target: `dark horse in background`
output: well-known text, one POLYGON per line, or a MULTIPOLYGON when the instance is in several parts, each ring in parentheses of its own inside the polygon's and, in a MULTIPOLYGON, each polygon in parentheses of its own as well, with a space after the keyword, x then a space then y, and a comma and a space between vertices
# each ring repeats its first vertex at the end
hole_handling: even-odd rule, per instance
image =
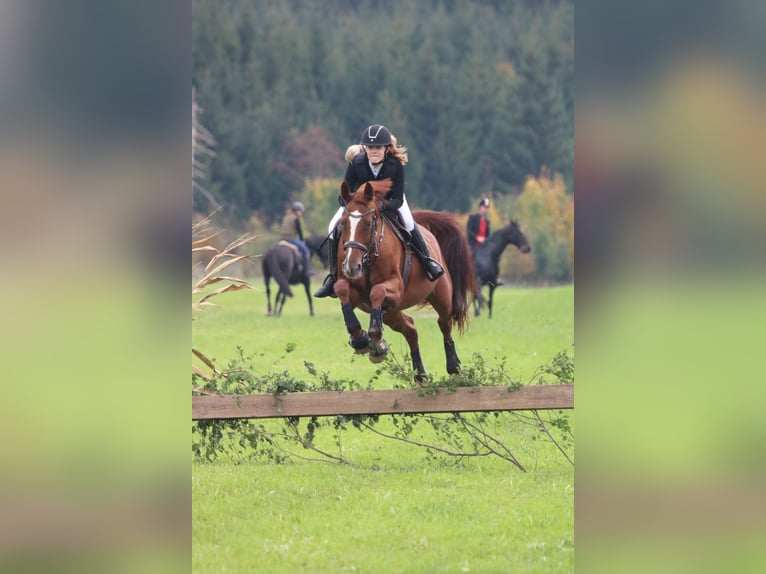
POLYGON ((516 220, 512 220, 510 224, 492 233, 485 242, 476 247, 473 253, 473 261, 476 274, 476 291, 474 295, 474 308, 475 316, 479 316, 481 306, 486 302, 480 290, 485 285, 489 285, 489 297, 487 301, 489 318, 492 318, 493 298, 494 291, 498 284, 499 264, 501 256, 507 245, 512 244, 519 248, 522 253, 528 253, 531 249, 528 240, 522 232, 516 220))
POLYGON ((448 374, 459 373, 461 365, 452 336, 453 324, 462 333, 466 326, 475 279, 469 246, 460 226, 451 214, 429 211, 414 211, 413 215, 429 248, 431 256, 442 264, 447 272, 432 283, 425 276, 418 257, 413 257, 409 247, 405 249, 399 236, 408 233, 396 228, 380 211, 380 200, 390 188, 391 180, 380 180, 366 183, 353 194, 345 180, 341 187, 341 197, 344 203, 344 211, 340 221, 340 247, 338 254, 338 277, 333 289, 340 301, 346 328, 350 336, 349 344, 359 353, 369 353, 370 360, 375 363, 383 361, 388 353, 388 345, 383 336, 383 324, 403 334, 408 344, 417 381, 421 383, 427 373, 420 354, 418 334, 412 317, 404 314, 402 310, 418 305, 430 304, 438 315, 438 324, 442 333, 448 374), (370 314, 369 330, 364 331, 354 311, 358 308, 370 314))
MULTIPOLYGON (((272 315, 270 281, 273 276, 279 288, 275 297, 273 312, 274 316, 280 316, 287 297, 292 297, 293 295, 290 285, 303 284, 305 289, 309 305, 310 315, 314 315, 313 304, 310 287, 310 276, 307 269, 303 269, 303 260, 297 247, 285 241, 279 241, 264 253, 262 259, 262 271, 267 294, 268 314, 272 315)), ((319 258, 324 267, 328 267, 328 250, 324 236, 314 235, 307 238, 305 242, 311 253, 319 258)))

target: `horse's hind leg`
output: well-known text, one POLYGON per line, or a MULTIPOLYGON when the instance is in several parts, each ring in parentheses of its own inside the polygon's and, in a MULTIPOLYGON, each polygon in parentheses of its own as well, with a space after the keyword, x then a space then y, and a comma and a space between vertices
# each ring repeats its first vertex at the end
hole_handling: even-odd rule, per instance
POLYGON ((456 352, 454 340, 452 339, 446 340, 445 338, 444 343, 445 354, 446 356, 447 372, 450 374, 456 374, 460 373, 461 362, 456 352))
POLYGON ((285 292, 280 289, 277 294, 275 298, 275 316, 281 316, 284 305, 287 297, 285 292))
POLYGON ((314 313, 312 297, 310 290, 310 282, 308 278, 305 278, 303 284, 304 285, 309 305, 310 316, 314 316, 314 313))
POLYGON ((272 314, 272 309, 270 295, 270 279, 267 275, 264 279, 265 283, 266 290, 267 296, 267 314, 270 315, 272 314))
MULTIPOLYGON (((449 374, 458 374, 460 371, 461 363, 455 349, 455 344, 452 335, 452 323, 453 325, 451 303, 448 304, 442 303, 435 297, 430 297, 429 301, 438 313, 438 324, 443 336, 444 346, 446 358, 446 369, 449 374)), ((446 300, 451 302, 451 298, 446 300)))
POLYGON ((422 382, 427 374, 419 349, 419 338, 418 333, 415 327, 413 318, 399 311, 390 311, 384 315, 384 322, 394 330, 402 333, 409 346, 413 368, 416 372, 415 379, 418 383, 422 382))

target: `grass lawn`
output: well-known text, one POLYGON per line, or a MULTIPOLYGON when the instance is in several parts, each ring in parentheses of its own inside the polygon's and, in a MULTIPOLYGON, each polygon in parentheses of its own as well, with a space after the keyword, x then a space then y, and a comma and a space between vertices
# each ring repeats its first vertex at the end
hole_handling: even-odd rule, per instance
MULTIPOLYGON (((532 428, 501 416, 495 430, 529 471, 525 473, 499 458, 428 459, 422 449, 349 428, 341 434, 343 452, 359 467, 297 460, 284 464, 244 462, 192 463, 193 511, 193 572, 572 572, 574 560, 573 527, 574 468, 532 428)), ((282 318, 266 317, 265 291, 255 282, 260 291, 230 293, 216 300, 222 306, 199 315, 193 323, 193 345, 221 365, 236 355, 236 346, 255 356, 253 364, 258 371, 305 373, 304 359, 335 377, 353 377, 365 385, 377 368, 364 357, 353 357, 336 299, 315 300, 315 317, 310 317, 303 292, 287 302, 282 318)), ((510 377, 523 382, 560 350, 573 351, 573 286, 533 289, 500 288, 496 293, 493 320, 482 314, 456 342, 459 355, 465 364, 478 352, 492 365, 504 360, 510 377)), ((439 377, 446 375, 441 337, 432 309, 413 311, 420 336, 422 356, 429 371, 439 377)), ((385 335, 396 355, 403 360, 409 356, 406 344, 399 334, 388 330, 385 335)), ((377 388, 390 388, 393 382, 382 377, 373 381, 377 388)), ((337 439, 332 433, 320 438, 331 448, 337 439)), ((358 313, 363 326, 370 320, 366 314, 358 313)), ((391 423, 381 418, 381 428, 391 423)))

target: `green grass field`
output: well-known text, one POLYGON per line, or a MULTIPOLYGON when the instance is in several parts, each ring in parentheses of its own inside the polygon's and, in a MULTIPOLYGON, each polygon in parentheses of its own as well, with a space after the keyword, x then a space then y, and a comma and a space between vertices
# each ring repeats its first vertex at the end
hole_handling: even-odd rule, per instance
MULTIPOLYGON (((501 416, 495 431, 529 471, 525 473, 495 457, 427 460, 423 449, 352 429, 342 433, 343 451, 358 467, 300 460, 283 464, 217 462, 192 464, 193 496, 193 572, 572 572, 574 560, 573 523, 574 469, 557 450, 530 427, 501 416)), ((303 292, 288 300, 282 318, 266 317, 265 291, 256 280, 258 291, 236 292, 216 299, 222 307, 199 314, 193 323, 193 345, 221 365, 235 357, 237 345, 256 357, 254 367, 263 372, 305 373, 304 359, 335 377, 351 377, 366 385, 378 368, 363 357, 353 356, 336 299, 315 300, 315 317, 310 317, 303 292)), ((489 365, 504 362, 511 378, 525 383, 537 368, 563 349, 573 354, 573 286, 531 289, 503 287, 496 291, 494 317, 473 319, 467 332, 456 339, 458 352, 465 365, 479 352, 489 365)), ((436 378, 446 375, 441 337, 432 309, 414 310, 425 365, 436 378)), ((409 354, 400 334, 387 330, 385 335, 397 357, 404 361, 409 354)), ((373 381, 376 388, 391 388, 394 384, 383 376, 373 381)), ((336 436, 317 438, 331 449, 336 436)), ((364 326, 369 315, 358 313, 364 326)))

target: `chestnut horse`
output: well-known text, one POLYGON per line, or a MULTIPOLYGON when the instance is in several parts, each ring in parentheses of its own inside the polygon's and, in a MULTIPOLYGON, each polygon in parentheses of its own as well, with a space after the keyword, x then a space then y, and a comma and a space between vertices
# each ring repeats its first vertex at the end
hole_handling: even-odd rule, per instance
POLYGON ((421 383, 427 373, 420 354, 418 335, 413 318, 401 312, 416 305, 430 304, 438 314, 438 323, 443 336, 447 373, 459 373, 461 365, 452 336, 453 324, 462 333, 466 327, 470 306, 469 298, 475 291, 475 277, 470 249, 460 226, 450 214, 423 210, 412 213, 429 248, 431 256, 442 264, 447 272, 434 282, 427 280, 418 257, 413 257, 409 247, 405 249, 398 234, 407 235, 406 231, 396 229, 380 210, 382 197, 390 188, 391 180, 380 180, 366 183, 353 194, 345 180, 341 187, 341 198, 345 204, 339 226, 342 249, 338 249, 338 277, 333 288, 340 301, 346 328, 350 336, 349 344, 359 353, 369 352, 370 361, 377 363, 385 359, 389 346, 383 338, 383 324, 403 334, 408 344, 417 381, 421 383), (370 314, 370 324, 365 333, 354 312, 355 307, 370 314))

